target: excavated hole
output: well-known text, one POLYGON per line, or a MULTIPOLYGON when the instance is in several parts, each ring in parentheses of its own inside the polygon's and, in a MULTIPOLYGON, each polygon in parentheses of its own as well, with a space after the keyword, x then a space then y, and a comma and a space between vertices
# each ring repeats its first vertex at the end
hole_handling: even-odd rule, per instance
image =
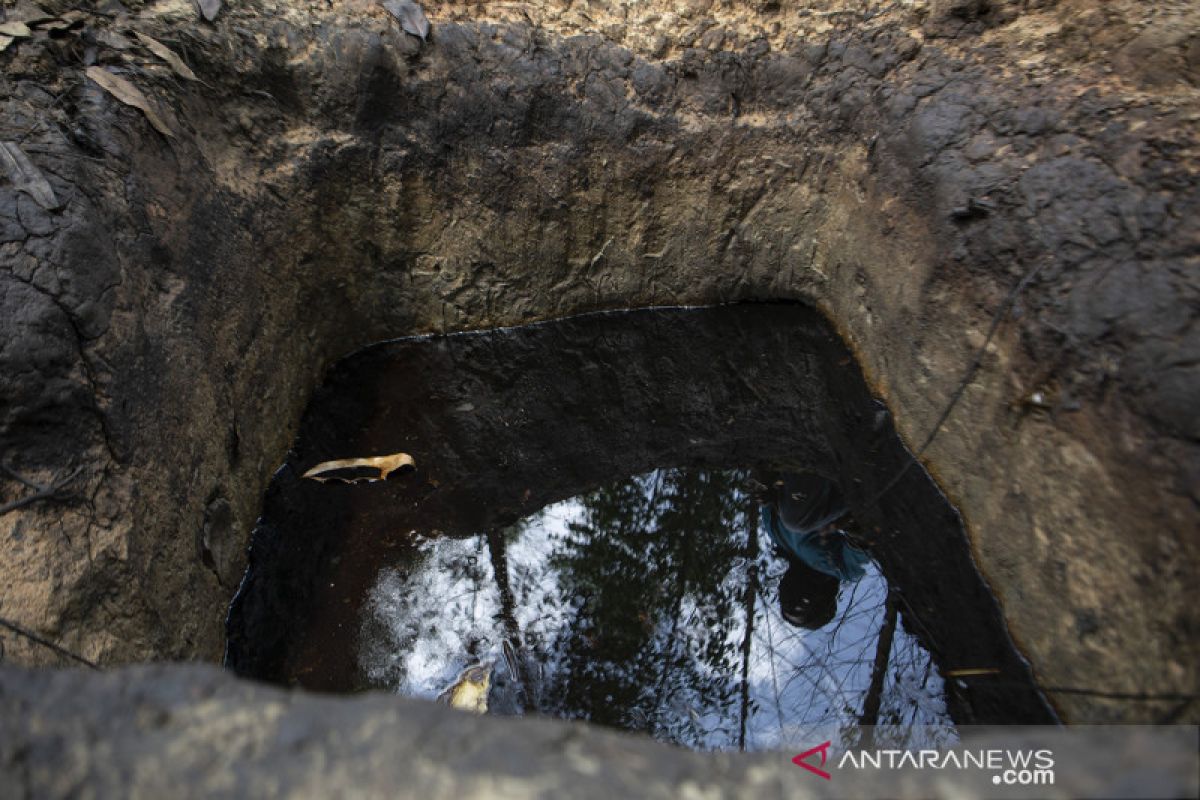
POLYGON ((815 311, 800 305, 757 304, 597 314, 518 328, 378 343, 340 361, 311 400, 294 447, 269 488, 251 547, 249 569, 229 614, 227 665, 241 675, 318 690, 344 692, 373 687, 433 698, 474 662, 493 664, 486 696, 490 714, 543 713, 649 732, 658 738, 704 749, 781 747, 798 726, 871 722, 902 732, 920 725, 934 737, 965 723, 1039 723, 1055 719, 1006 631, 1000 610, 974 566, 959 515, 903 447, 882 404, 872 398, 850 353, 815 311), (826 486, 843 495, 847 512, 834 526, 789 554, 767 534, 771 518, 826 486), (300 477, 320 461, 395 453, 411 453, 417 466, 373 483, 321 483, 300 477), (841 578, 822 574, 822 558, 841 578))

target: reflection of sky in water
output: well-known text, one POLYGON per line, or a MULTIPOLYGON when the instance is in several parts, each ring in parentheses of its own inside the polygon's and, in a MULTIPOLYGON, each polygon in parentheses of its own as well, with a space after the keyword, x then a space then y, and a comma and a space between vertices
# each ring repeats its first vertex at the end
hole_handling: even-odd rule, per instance
MULTIPOLYGON (((491 705, 494 713, 519 713, 525 709, 645 731, 658 738, 702 749, 736 749, 744 726, 746 749, 788 748, 812 741, 815 732, 833 737, 858 723, 870 685, 888 585, 873 562, 862 581, 841 585, 835 621, 815 632, 791 626, 780 614, 777 588, 788 563, 774 554, 765 532, 760 534, 749 659, 744 662, 750 558, 746 512, 755 508, 742 490, 746 473, 661 470, 550 506, 502 534, 513 601, 509 624, 486 537, 423 539, 410 566, 381 571, 366 610, 359 659, 368 679, 402 694, 433 699, 475 659, 496 659, 491 705), (505 638, 516 639, 525 681, 515 681, 506 668, 500 650, 505 638)), ((943 699, 942 682, 929 656, 902 625, 897 626, 881 698, 878 741, 904 742, 909 732, 919 737, 913 746, 954 739, 943 699)))

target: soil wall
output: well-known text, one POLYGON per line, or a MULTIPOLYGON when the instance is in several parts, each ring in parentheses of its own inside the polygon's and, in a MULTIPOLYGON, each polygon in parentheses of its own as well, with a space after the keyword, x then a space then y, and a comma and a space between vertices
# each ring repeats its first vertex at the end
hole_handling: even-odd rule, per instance
MULTIPOLYGON (((429 4, 430 41, 406 35, 382 8, 364 1, 236 3, 205 24, 187 2, 76 9, 45 3, 75 26, 14 41, 1 53, 0 140, 18 143, 57 196, 50 208, 9 180, 0 192, 0 505, 64 481, 58 492, 0 515, 0 614, 99 662, 220 658, 224 611, 245 567, 244 549, 271 472, 283 461, 308 396, 332 361, 368 343, 412 333, 488 328, 606 308, 778 298, 809 301, 836 324, 913 449, 924 442, 993 327, 978 370, 922 460, 966 518, 979 566, 1000 599, 1012 632, 1044 684, 1132 694, 1196 694, 1200 620, 1191 596, 1197 574, 1200 477, 1197 181, 1198 15, 1193 3, 978 0, 868 2, 429 4), (131 81, 157 110, 168 137, 84 74, 90 61, 131 81), (201 80, 185 80, 136 42, 137 30, 176 49, 201 80)), ((1079 694, 1059 698, 1071 721, 1197 718, 1195 707, 1079 694)), ((5 659, 36 665, 57 657, 5 633, 5 659)))

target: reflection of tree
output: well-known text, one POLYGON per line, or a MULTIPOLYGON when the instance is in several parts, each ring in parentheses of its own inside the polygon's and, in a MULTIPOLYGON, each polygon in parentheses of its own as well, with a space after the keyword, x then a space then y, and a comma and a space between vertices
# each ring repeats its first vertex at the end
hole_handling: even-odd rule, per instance
POLYGON ((780 609, 779 584, 789 565, 755 529, 758 507, 743 489, 746 473, 666 470, 628 479, 547 509, 521 523, 474 540, 430 539, 404 570, 385 570, 373 594, 371 625, 364 625, 364 669, 371 679, 434 698, 471 658, 499 659, 505 640, 514 652, 493 678, 492 711, 501 714, 539 712, 643 731, 663 740, 700 748, 773 748, 799 745, 813 728, 843 730, 849 743, 857 740, 859 723, 880 725, 881 742, 900 745, 915 725, 947 725, 941 683, 926 651, 899 625, 897 599, 873 563, 861 581, 840 587, 837 616, 816 632, 787 624, 780 609))
POLYGON ((746 508, 743 473, 667 470, 602 488, 582 498, 585 521, 572 524, 551 558, 558 573, 560 600, 576 608, 573 623, 564 627, 556 644, 564 668, 551 677, 545 711, 643 731, 667 740, 697 744, 726 721, 735 732, 738 687, 735 680, 741 661, 736 632, 744 626, 740 577, 730 573, 746 569, 746 508))
POLYGON ((894 591, 889 591, 885 607, 884 620, 877 638, 876 655, 872 671, 870 684, 864 700, 860 724, 866 729, 862 747, 867 748, 873 746, 874 728, 878 723, 884 682, 891 656, 891 648, 896 628, 898 613, 896 595, 894 591))
POLYGON ((738 740, 738 749, 745 752, 747 727, 751 709, 750 692, 750 661, 753 645, 756 598, 758 590, 759 556, 758 535, 756 522, 758 518, 757 502, 751 500, 748 505, 747 520, 751 526, 747 532, 746 559, 748 565, 745 585, 743 591, 743 613, 745 621, 745 629, 740 649, 742 661, 740 692, 740 706, 738 740))
POLYGON ((515 670, 518 674, 511 676, 517 680, 521 694, 516 700, 518 709, 523 710, 529 704, 530 678, 524 659, 520 657, 524 647, 516 612, 516 604, 510 581, 507 553, 507 536, 505 530, 493 529, 488 532, 486 536, 492 568, 500 602, 500 619, 505 636, 504 642, 506 663, 508 670, 515 670))

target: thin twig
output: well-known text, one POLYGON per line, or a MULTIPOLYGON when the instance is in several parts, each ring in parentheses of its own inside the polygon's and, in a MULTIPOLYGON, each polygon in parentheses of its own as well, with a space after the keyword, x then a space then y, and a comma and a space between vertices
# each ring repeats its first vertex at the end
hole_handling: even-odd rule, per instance
POLYGON ((0 470, 15 480, 34 490, 33 494, 0 505, 0 516, 34 502, 55 497, 83 470, 82 466, 76 469, 64 478, 49 486, 42 486, 27 479, 0 463, 0 470))
POLYGON ((1200 698, 1200 694, 1172 693, 1150 693, 1116 692, 1069 687, 1038 687, 1046 692, 1054 694, 1067 694, 1091 696, 1107 699, 1154 702, 1155 701, 1195 701, 1200 698))
MULTIPOLYGON (((1045 693, 1089 696, 1105 699, 1150 702, 1182 701, 1191 703, 1200 700, 1200 694, 1192 693, 1156 693, 1112 691, 1079 687, 1043 686, 1035 684, 1036 688, 1045 693)), ((960 676, 953 679, 965 682, 969 680, 978 679, 980 685, 1024 686, 1029 685, 1019 681, 999 679, 988 676, 960 676)))
POLYGON ((95 670, 101 669, 97 664, 62 647, 5 618, 0 617, 0 627, 4 627, 17 634, 52 650, 60 655, 81 663, 95 670))
POLYGON ((873 505, 895 486, 906 473, 913 463, 918 462, 936 437, 972 381, 982 363, 983 357, 999 326, 1020 293, 1028 286, 1041 270, 1046 262, 1042 261, 1032 268, 1010 291, 993 316, 990 326, 983 342, 976 352, 957 387, 924 441, 917 450, 878 493, 868 500, 865 505, 873 505))

